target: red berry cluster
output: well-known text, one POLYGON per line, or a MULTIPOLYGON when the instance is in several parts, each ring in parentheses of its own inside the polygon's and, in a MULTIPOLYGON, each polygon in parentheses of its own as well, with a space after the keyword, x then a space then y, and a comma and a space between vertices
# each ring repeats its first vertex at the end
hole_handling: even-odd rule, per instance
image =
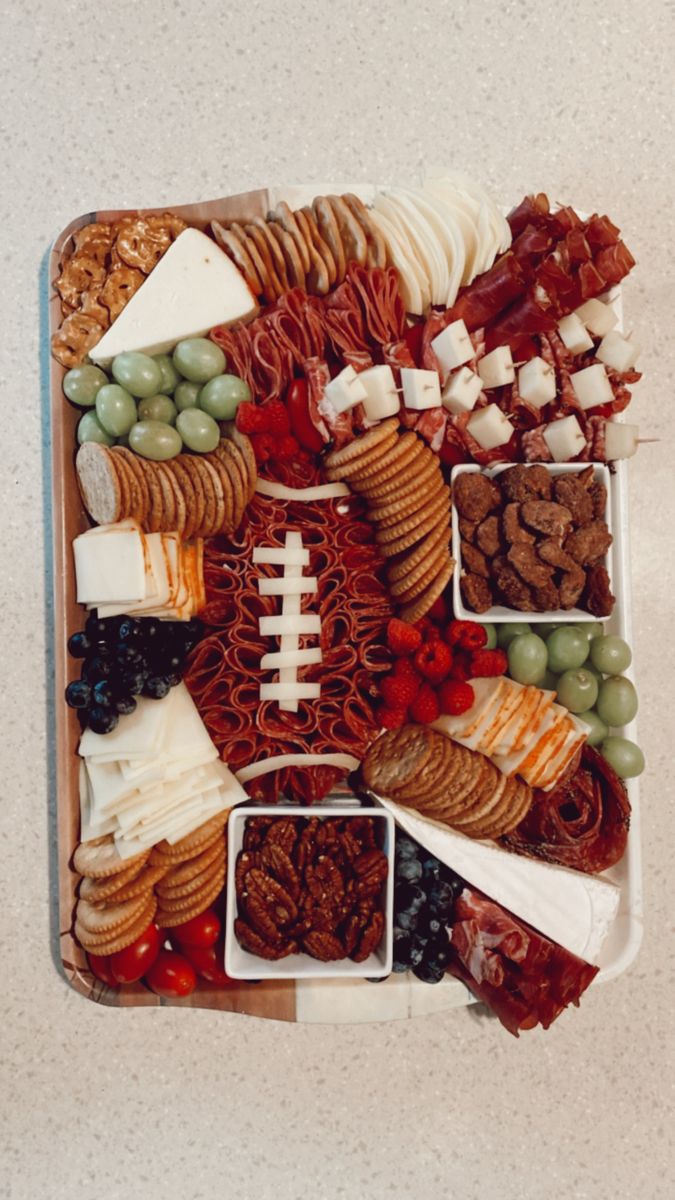
POLYGON ((443 713, 458 715, 468 710, 474 703, 474 693, 468 681, 479 676, 496 676, 506 673, 508 662, 504 651, 486 649, 487 633, 482 625, 473 621, 450 620, 445 601, 441 598, 424 618, 413 625, 395 618, 389 621, 387 629, 387 643, 395 658, 393 670, 381 683, 382 704, 377 714, 382 727, 391 729, 397 728, 409 720, 421 723, 431 723, 443 713))
POLYGON ((284 460, 292 459, 297 455, 299 448, 298 440, 291 434, 291 425, 289 415, 285 406, 281 400, 270 400, 260 405, 250 401, 244 401, 237 407, 236 420, 237 429, 250 437, 258 465, 272 458, 284 460))

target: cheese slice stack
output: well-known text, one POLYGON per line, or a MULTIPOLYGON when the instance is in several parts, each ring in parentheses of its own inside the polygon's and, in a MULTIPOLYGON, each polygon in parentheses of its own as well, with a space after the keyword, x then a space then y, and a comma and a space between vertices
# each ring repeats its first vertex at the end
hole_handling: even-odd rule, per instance
POLYGON ((79 753, 83 760, 80 776, 81 837, 84 842, 112 832, 120 856, 125 859, 165 839, 172 845, 218 813, 246 799, 246 792, 218 755, 186 687, 180 683, 163 700, 139 699, 135 712, 123 717, 111 734, 101 735, 87 729, 80 740, 79 753))
POLYGON ((196 614, 206 603, 203 575, 203 543, 201 539, 186 544, 177 532, 146 534, 136 522, 130 519, 114 524, 95 527, 73 540, 77 588, 77 600, 89 609, 96 608, 101 619, 124 614, 170 620, 186 621, 196 614))
POLYGON ((472 750, 482 752, 507 776, 518 774, 533 787, 549 790, 555 786, 587 736, 587 728, 563 707, 554 702, 555 693, 532 686, 526 686, 504 676, 495 678, 478 678, 470 681, 476 698, 472 707, 459 716, 441 715, 432 727, 472 750))

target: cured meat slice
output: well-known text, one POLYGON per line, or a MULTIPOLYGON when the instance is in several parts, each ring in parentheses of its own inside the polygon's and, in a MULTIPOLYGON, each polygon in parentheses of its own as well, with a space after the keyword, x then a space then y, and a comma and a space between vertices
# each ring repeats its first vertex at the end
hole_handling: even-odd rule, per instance
POLYGON ((463 319, 468 329, 472 332, 496 317, 506 306, 524 293, 527 283, 525 272, 521 263, 513 253, 507 252, 487 271, 460 293, 449 315, 450 320, 463 319))
POLYGON ((557 319, 548 301, 544 302, 541 297, 531 292, 518 299, 486 328, 486 349, 489 351, 498 346, 517 344, 521 338, 555 330, 557 323, 557 319))
POLYGON ((546 1030, 569 1004, 578 1005, 580 997, 598 973, 598 969, 554 943, 474 889, 465 886, 455 904, 450 942, 451 960, 447 970, 463 981, 495 1014, 507 1030, 518 1037, 519 1032, 540 1025, 546 1030))
POLYGON ((543 225, 550 212, 549 198, 543 192, 535 195, 528 195, 508 214, 507 219, 514 239, 531 223, 536 227, 543 225))

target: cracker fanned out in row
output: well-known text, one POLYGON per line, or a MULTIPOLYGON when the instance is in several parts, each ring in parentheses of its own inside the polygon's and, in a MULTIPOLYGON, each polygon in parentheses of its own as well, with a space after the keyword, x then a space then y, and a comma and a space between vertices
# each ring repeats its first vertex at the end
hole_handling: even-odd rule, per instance
POLYGON ((426 726, 409 725, 382 734, 371 746, 363 763, 363 778, 368 787, 400 804, 416 810, 423 815, 443 822, 470 837, 495 839, 513 830, 526 816, 533 802, 533 790, 522 780, 502 774, 486 756, 464 747, 426 726))
POLYGON ((437 456, 411 431, 400 433, 395 418, 382 423, 326 459, 326 476, 331 481, 342 481, 367 501, 369 518, 376 527, 375 539, 381 554, 388 562, 387 574, 392 602, 399 607, 400 618, 416 622, 432 607, 451 579, 455 563, 449 552, 450 492, 444 482, 437 456))
POLYGON ((85 508, 97 524, 108 525, 131 517, 147 532, 178 532, 186 538, 210 537, 222 532, 231 533, 238 528, 247 505, 254 494, 257 477, 255 458, 249 439, 231 426, 227 426, 227 433, 213 453, 201 455, 181 454, 164 462, 148 461, 122 447, 108 447, 95 443, 84 443, 77 452, 76 465, 79 488, 85 508))

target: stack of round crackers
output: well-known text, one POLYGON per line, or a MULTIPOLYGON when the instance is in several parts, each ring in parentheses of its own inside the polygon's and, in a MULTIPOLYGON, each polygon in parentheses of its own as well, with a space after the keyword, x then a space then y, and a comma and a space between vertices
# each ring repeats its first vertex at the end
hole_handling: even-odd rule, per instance
POLYGON ((452 578, 454 562, 450 554, 450 490, 444 483, 438 458, 412 430, 400 434, 398 420, 392 417, 326 458, 326 474, 329 481, 342 481, 368 501, 368 518, 376 525, 375 539, 381 555, 388 560, 388 585, 392 602, 400 608, 399 617, 414 623, 427 613, 452 578))
POLYGON ((212 230, 216 240, 243 274, 253 293, 271 304, 290 288, 299 287, 314 295, 325 295, 344 280, 348 263, 355 261, 361 266, 384 268, 387 261, 385 240, 362 201, 352 193, 339 196, 316 197, 311 205, 293 212, 287 203, 281 202, 265 219, 258 217, 247 223, 232 222, 226 227, 216 220, 212 221, 212 230))
POLYGON ((227 858, 226 826, 229 810, 214 817, 192 833, 174 844, 162 841, 152 851, 150 862, 164 872, 156 887, 158 906, 155 919, 158 926, 167 928, 179 926, 199 915, 215 901, 224 886, 227 858))
POLYGON ((79 844, 74 855, 74 867, 82 876, 75 914, 74 935, 85 950, 96 955, 111 955, 127 947, 143 934, 156 915, 157 903, 154 888, 165 872, 165 867, 159 864, 149 864, 150 849, 128 859, 121 859, 111 835, 79 844))
POLYGON ((216 450, 207 454, 180 454, 164 463, 147 460, 120 446, 109 447, 96 443, 86 443, 80 447, 76 460, 78 482, 83 503, 96 524, 108 525, 131 517, 147 532, 177 532, 186 538, 214 536, 221 532, 232 533, 240 524, 246 507, 253 496, 257 479, 255 456, 249 439, 233 427, 231 436, 222 438, 216 450))
POLYGON ((517 777, 504 775, 484 755, 468 749, 426 726, 408 725, 381 735, 370 747, 362 766, 364 780, 370 789, 398 803, 415 809, 423 815, 445 823, 472 838, 496 839, 513 830, 525 817, 533 802, 533 790, 517 777))

